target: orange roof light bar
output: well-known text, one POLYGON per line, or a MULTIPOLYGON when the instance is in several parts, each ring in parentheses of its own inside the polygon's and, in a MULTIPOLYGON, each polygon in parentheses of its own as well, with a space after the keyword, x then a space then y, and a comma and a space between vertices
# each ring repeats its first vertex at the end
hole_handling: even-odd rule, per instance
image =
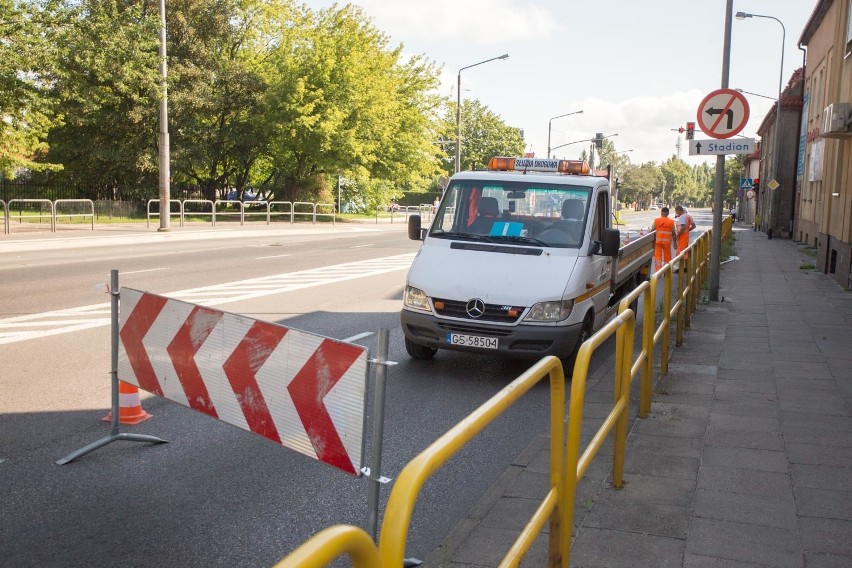
POLYGON ((496 157, 490 159, 488 165, 488 170, 501 171, 525 171, 554 172, 577 175, 588 175, 591 171, 588 163, 580 160, 567 160, 528 158, 496 157))

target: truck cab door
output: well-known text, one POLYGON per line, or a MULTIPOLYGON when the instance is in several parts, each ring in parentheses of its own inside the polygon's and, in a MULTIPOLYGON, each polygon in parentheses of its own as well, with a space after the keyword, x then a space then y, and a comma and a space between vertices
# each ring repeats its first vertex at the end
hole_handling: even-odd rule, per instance
POLYGON ((609 201, 609 193, 605 188, 601 188, 595 199, 591 220, 591 231, 588 250, 591 270, 595 293, 593 298, 595 313, 595 330, 599 329, 606 321, 607 309, 610 296, 613 258, 600 254, 602 248, 595 242, 603 242, 603 230, 609 227, 610 216, 609 201))

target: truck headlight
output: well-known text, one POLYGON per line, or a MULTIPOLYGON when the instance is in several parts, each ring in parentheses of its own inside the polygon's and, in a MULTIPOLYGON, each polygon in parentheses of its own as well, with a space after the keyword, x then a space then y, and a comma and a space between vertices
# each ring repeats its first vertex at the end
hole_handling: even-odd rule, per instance
POLYGON ((431 311, 427 295, 421 290, 412 286, 406 286, 404 296, 404 305, 409 308, 426 311, 431 311))
POLYGON ((573 306, 573 300, 565 300, 563 301, 555 301, 538 303, 533 306, 525 318, 526 322, 556 322, 565 320, 571 313, 573 306))

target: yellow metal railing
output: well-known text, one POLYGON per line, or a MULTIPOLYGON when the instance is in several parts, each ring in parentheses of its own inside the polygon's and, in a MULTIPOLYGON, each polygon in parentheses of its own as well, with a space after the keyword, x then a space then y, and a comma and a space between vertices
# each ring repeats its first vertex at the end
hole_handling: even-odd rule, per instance
POLYGON ((350 553, 354 563, 356 550, 360 554, 359 558, 369 560, 372 568, 402 566, 406 540, 410 519, 420 490, 427 479, 470 441, 543 378, 548 375, 550 382, 551 414, 550 441, 551 462, 550 469, 550 490, 528 525, 511 548, 510 553, 522 559, 549 518, 550 524, 550 557, 560 566, 567 553, 571 526, 565 524, 565 502, 560 492, 564 477, 564 430, 565 378, 561 363, 558 358, 550 356, 542 359, 428 447, 404 467, 392 489, 385 513, 378 548, 374 547, 365 531, 355 527, 336 526, 316 534, 295 551, 276 564, 275 568, 310 567, 324 566, 335 558, 350 553), (363 553, 364 537, 369 541, 373 553, 363 553))
POLYGON ((546 519, 550 520, 549 555, 551 566, 560 565, 562 558, 566 558, 571 525, 565 521, 568 508, 573 510, 562 497, 560 489, 564 476, 563 465, 565 382, 563 369, 559 359, 551 356, 541 360, 433 443, 404 467, 393 487, 387 504, 379 542, 379 550, 384 567, 402 566, 409 523, 418 494, 428 477, 446 462, 542 378, 549 374, 551 401, 550 450, 550 489, 539 509, 510 549, 522 558, 538 534, 546 519))
MULTIPOLYGON (((549 520, 549 568, 568 568, 576 489, 609 434, 613 433, 613 461, 612 482, 615 487, 623 486, 623 477, 631 380, 641 371, 639 417, 646 417, 650 413, 655 345, 661 345, 660 374, 667 374, 672 320, 677 320, 676 345, 682 345, 684 327, 688 328, 691 314, 695 309, 702 281, 707 277, 711 231, 706 231, 683 252, 620 300, 617 316, 582 344, 576 357, 572 377, 566 440, 564 424, 565 387, 563 366, 556 357, 545 357, 442 436, 405 466, 394 485, 387 504, 378 546, 374 545, 368 534, 360 528, 343 525, 333 526, 318 533, 278 563, 275 568, 320 568, 347 553, 355 568, 402 567, 409 524, 419 492, 429 477, 544 377, 549 375, 551 403, 550 447, 550 490, 500 564, 501 568, 517 567, 549 520), (589 365, 594 351, 612 336, 616 335, 615 383, 613 407, 580 456, 583 408, 589 365), (628 306, 641 297, 643 302, 643 337, 641 350, 634 360, 636 313, 628 306), (661 321, 657 326, 656 298, 661 278, 663 282, 661 321), (672 303, 675 263, 678 267, 678 292, 676 301, 672 303)), ((729 234, 733 225, 729 217, 723 221, 722 236, 729 234)))
POLYGON ((275 568, 293 567, 310 568, 319 568, 324 567, 345 554, 349 556, 353 568, 377 568, 382 566, 379 554, 369 534, 361 528, 348 525, 337 525, 325 529, 316 534, 275 565, 275 568))

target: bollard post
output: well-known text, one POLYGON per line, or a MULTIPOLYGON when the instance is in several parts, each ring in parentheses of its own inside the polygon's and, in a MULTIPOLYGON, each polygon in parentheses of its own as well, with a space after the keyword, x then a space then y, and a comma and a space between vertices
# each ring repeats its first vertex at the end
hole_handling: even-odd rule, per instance
POLYGON ((380 329, 377 336, 377 356, 374 361, 375 367, 374 407, 372 429, 369 477, 367 530, 373 539, 377 543, 379 507, 379 496, 381 485, 391 480, 381 477, 381 466, 386 389, 387 359, 389 340, 389 333, 387 329, 380 329))

